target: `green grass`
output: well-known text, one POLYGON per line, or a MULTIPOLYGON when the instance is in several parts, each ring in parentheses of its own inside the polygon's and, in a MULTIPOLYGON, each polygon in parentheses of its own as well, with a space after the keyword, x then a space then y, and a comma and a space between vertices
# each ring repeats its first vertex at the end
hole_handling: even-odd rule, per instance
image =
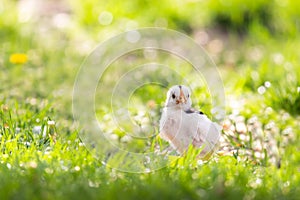
MULTIPOLYGON (((31 17, 21 10, 25 5, 18 7, 19 1, 2 0, 0 6, 0 199, 159 199, 297 199, 300 194, 300 151, 299 147, 300 133, 299 129, 300 123, 300 81, 299 33, 299 3, 295 1, 240 1, 236 0, 224 1, 160 1, 110 1, 99 3, 94 0, 55 2, 59 9, 50 10, 50 5, 40 7, 31 17), (167 158, 168 164, 161 169, 143 173, 125 173, 104 165, 96 158, 93 150, 88 150, 80 137, 80 130, 73 121, 72 106, 72 91, 77 72, 85 57, 101 42, 125 30, 151 26, 166 27, 187 33, 197 41, 199 33, 208 35, 208 40, 202 44, 217 65, 224 83, 226 98, 226 114, 221 151, 208 161, 200 161, 195 158, 198 150, 190 149, 184 157, 178 157, 173 151, 167 158), (99 17, 102 11, 109 11, 114 16, 110 25, 100 25, 99 17), (13 64, 10 60, 10 56, 16 53, 25 53, 29 60, 22 64, 13 64), (216 51, 213 46, 221 42, 221 50, 216 51), (66 26, 56 23, 65 20, 66 26), (56 15, 63 11, 63 15, 56 15)), ((133 151, 151 151, 159 145, 165 148, 168 144, 153 136, 150 141, 124 143, 125 133, 114 127, 110 114, 110 104, 103 103, 113 87, 116 79, 126 71, 126 66, 132 65, 137 66, 150 61, 143 58, 143 51, 133 52, 135 59, 126 55, 112 64, 104 79, 100 81, 96 93, 96 114, 106 133, 115 137, 118 144, 133 151)), ((147 123, 157 135, 158 120, 167 89, 159 85, 149 85, 136 90, 129 102, 129 110, 134 123, 141 127, 147 123), (137 109, 144 109, 142 115, 137 109)), ((197 85, 189 65, 181 60, 160 52, 157 58, 158 62, 189 76, 193 91, 193 105, 212 117, 210 95, 204 80, 197 85)), ((157 81, 169 84, 177 80, 177 76, 173 74, 157 81)), ((147 132, 139 131, 135 134, 150 134, 147 132)), ((157 76, 149 76, 144 78, 151 80, 157 76)), ((119 164, 123 160, 111 160, 119 164)), ((130 123, 123 125, 132 129, 130 123)))

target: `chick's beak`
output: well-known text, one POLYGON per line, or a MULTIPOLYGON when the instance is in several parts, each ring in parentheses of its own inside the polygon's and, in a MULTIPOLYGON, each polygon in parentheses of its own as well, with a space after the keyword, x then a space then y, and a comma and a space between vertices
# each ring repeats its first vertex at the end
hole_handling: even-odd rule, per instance
POLYGON ((182 103, 186 103, 187 101, 186 97, 185 97, 183 92, 181 88, 180 90, 180 93, 179 100, 176 101, 177 104, 182 103))

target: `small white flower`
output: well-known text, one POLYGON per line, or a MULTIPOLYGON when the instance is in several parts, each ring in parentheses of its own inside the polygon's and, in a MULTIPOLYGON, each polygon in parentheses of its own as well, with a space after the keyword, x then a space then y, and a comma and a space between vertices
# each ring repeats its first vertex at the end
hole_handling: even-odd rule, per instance
POLYGON ((79 166, 75 166, 74 169, 76 171, 80 171, 80 167, 79 166))
POLYGON ((260 88, 259 86, 257 90, 258 92, 258 93, 262 95, 263 94, 266 92, 266 87, 264 86, 260 86, 260 88))
POLYGON ((15 133, 20 133, 21 129, 22 128, 16 127, 15 131, 17 132, 15 133))
POLYGON ((90 180, 88 180, 88 183, 89 187, 96 188, 98 188, 100 184, 99 182, 94 182, 90 180))
POLYGON ((145 168, 145 173, 150 173, 152 171, 148 168, 145 168))
POLYGON ((267 88, 271 87, 271 83, 268 81, 267 80, 264 84, 265 87, 267 88))
POLYGON ((50 120, 46 123, 50 126, 54 126, 55 125, 55 121, 51 120, 50 120))
POLYGON ((40 126, 34 126, 32 132, 35 134, 40 134, 42 130, 42 127, 40 126))
POLYGON ((11 169, 11 165, 12 164, 8 163, 6 165, 8 169, 11 169))

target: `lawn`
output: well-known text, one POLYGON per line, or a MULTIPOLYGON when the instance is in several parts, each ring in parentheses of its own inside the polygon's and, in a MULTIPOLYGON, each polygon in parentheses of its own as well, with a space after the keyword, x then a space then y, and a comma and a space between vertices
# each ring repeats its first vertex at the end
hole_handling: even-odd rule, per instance
MULTIPOLYGON (((299 2, 291 0, 281 1, 274 0, 242 1, 238 0, 142 1, 50 0, 1 0, 0 5, 0 187, 0 199, 212 199, 298 199, 300 194, 300 75, 299 2), (221 103, 210 87, 208 78, 203 71, 195 73, 193 64, 179 56, 163 50, 137 49, 123 55, 112 61, 92 89, 95 100, 88 102, 89 92, 81 89, 76 97, 76 87, 85 68, 92 65, 95 57, 101 61, 105 58, 96 52, 108 41, 125 32, 146 27, 176 30, 204 48, 198 52, 189 52, 189 47, 184 47, 192 58, 205 55, 215 67, 215 75, 223 82, 216 87, 221 88, 224 95, 221 103), (190 148, 184 156, 180 156, 158 137, 158 125, 168 86, 185 83, 193 90, 193 106, 201 110, 223 127, 219 151, 207 160, 200 160, 195 157, 199 150, 190 148), (225 117, 217 117, 215 105, 216 101, 224 105, 225 117), (92 134, 95 123, 94 119, 103 132, 99 135, 92 134), (139 83, 140 87, 133 89, 129 86, 139 83), (126 150, 125 154, 114 149, 126 150), (108 98, 113 92, 114 98, 108 98), (118 127, 114 122, 119 121, 118 127)), ((107 49, 114 54, 124 47, 120 42, 107 49)), ((159 42, 177 50, 177 46, 166 39, 159 42)), ((137 32, 129 32, 128 40, 134 42, 137 32)))

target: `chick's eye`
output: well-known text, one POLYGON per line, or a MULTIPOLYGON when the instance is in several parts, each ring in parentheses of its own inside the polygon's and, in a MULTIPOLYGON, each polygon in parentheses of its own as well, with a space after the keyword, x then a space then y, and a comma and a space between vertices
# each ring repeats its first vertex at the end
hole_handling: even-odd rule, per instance
POLYGON ((187 97, 189 98, 190 96, 188 93, 187 97))
POLYGON ((172 94, 172 98, 175 99, 176 95, 175 97, 175 94, 172 94))

